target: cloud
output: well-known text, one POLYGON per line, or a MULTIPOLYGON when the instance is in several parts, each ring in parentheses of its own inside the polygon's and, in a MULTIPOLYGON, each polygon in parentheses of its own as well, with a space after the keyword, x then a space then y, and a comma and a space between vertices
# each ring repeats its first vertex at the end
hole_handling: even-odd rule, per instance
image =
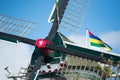
POLYGON ((111 32, 107 32, 100 34, 100 36, 104 42, 108 43, 113 49, 113 51, 118 52, 119 52, 120 55, 120 31, 109 31, 111 32))
MULTIPOLYGON (((99 37, 103 40, 103 41, 110 45, 113 49, 112 52, 115 52, 120 53, 120 36, 119 38, 120 34, 120 31, 111 31, 109 32, 103 32, 103 33, 99 35, 95 35, 99 37)), ((86 36, 84 35, 80 35, 72 34, 68 36, 68 38, 79 45, 84 46, 86 46, 86 36)))
POLYGON ((86 44, 86 36, 84 35, 80 35, 72 34, 68 36, 69 39, 77 44, 82 46, 86 46, 85 42, 86 44))
MULTIPOLYGON (((120 45, 117 44, 120 44, 120 31, 109 31, 111 32, 102 33, 100 36, 102 39, 103 40, 112 46, 116 48, 117 48, 120 47, 120 45)), ((119 49, 120 49, 120 48, 119 48, 119 49)))
POLYGON ((6 80, 8 79, 4 76, 8 73, 3 69, 8 66, 9 66, 9 69, 11 73, 18 73, 20 68, 23 67, 27 67, 29 62, 32 51, 30 47, 31 46, 26 45, 28 44, 18 43, 19 44, 11 43, 6 41, 0 40, 0 76, 1 80, 6 80))

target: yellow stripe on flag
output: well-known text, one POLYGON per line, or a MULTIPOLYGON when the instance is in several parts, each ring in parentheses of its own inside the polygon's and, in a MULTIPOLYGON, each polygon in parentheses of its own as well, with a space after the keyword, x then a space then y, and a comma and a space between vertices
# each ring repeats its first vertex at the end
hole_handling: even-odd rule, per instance
POLYGON ((104 44, 102 41, 90 38, 90 42, 92 42, 98 44, 104 44))
POLYGON ((105 47, 108 51, 109 53, 111 50, 106 44, 105 46, 105 47))

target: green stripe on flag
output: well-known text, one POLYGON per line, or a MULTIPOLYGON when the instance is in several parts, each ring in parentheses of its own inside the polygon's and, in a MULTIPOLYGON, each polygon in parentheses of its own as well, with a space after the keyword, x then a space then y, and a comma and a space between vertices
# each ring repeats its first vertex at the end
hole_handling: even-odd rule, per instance
POLYGON ((91 44, 90 42, 91 46, 101 47, 105 47, 104 44, 99 44, 91 42, 91 44))

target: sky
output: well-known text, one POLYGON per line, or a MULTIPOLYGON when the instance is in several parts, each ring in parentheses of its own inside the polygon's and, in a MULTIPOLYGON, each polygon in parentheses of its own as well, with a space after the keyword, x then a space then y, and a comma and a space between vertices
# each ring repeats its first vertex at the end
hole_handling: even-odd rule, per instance
MULTIPOLYGON (((65 34, 68 38, 80 45, 85 45, 85 41, 86 29, 87 28, 94 34, 99 37, 113 48, 112 52, 119 54, 120 54, 120 36, 119 38, 120 32, 120 0, 92 0, 89 7, 82 26, 80 30, 80 33, 76 35, 75 33, 67 32, 69 34, 65 34)), ((48 19, 50 15, 52 8, 54 4, 55 0, 0 0, 0 14, 2 14, 18 18, 35 22, 37 23, 37 25, 32 32, 31 32, 29 37, 36 40, 36 39, 41 38, 45 38, 48 34, 52 25, 51 23, 48 23, 48 19)), ((22 66, 25 67, 28 65, 33 49, 29 45, 22 43, 15 44, 0 40, 0 79, 4 80, 8 80, 5 76, 5 74, 7 74, 4 70, 4 68, 8 65, 12 73, 14 73, 18 72, 20 67, 22 66)), ((60 32, 64 34, 66 32, 60 32)))

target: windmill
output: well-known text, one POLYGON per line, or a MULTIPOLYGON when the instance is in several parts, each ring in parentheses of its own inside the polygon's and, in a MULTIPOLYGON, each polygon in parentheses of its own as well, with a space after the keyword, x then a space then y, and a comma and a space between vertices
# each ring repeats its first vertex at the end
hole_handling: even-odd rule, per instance
MULTIPOLYGON (((58 31, 58 27, 61 26, 70 30, 73 31, 72 29, 65 27, 68 25, 72 27, 77 27, 77 29, 81 27, 76 26, 77 22, 76 24, 77 20, 80 18, 76 15, 72 14, 68 11, 67 10, 65 15, 66 6, 70 7, 69 8, 70 11, 79 12, 73 9, 73 7, 77 5, 70 3, 70 1, 68 0, 57 0, 56 3, 56 5, 53 11, 53 13, 50 19, 51 20, 53 21, 53 25, 48 35, 45 39, 42 39, 34 40, 23 37, 18 36, 14 35, 8 33, 0 32, 0 35, 1 39, 7 40, 6 39, 14 41, 18 40, 18 41, 26 43, 31 45, 35 45, 35 51, 34 51, 32 56, 30 65, 27 72, 28 74, 28 80, 34 80, 46 77, 46 75, 50 75, 48 77, 55 79, 58 77, 63 79, 67 79, 63 76, 65 75, 69 72, 62 72, 67 67, 67 69, 86 69, 91 70, 86 67, 74 66, 67 66, 66 62, 67 59, 66 58, 67 54, 75 56, 84 58, 90 60, 104 63, 104 61, 100 56, 101 53, 102 53, 105 58, 107 59, 111 57, 112 56, 113 60, 114 58, 114 63, 115 65, 120 58, 116 55, 113 55, 89 49, 81 47, 75 45, 73 41, 71 41, 64 36, 64 35, 59 32, 56 31, 58 31), (76 23, 73 24, 72 24, 68 21, 70 20, 76 23), (73 17, 77 18, 76 20, 74 19, 73 18, 73 17), (72 6, 67 6, 69 5, 67 4, 71 5, 72 6), (68 17, 71 16, 72 16, 72 18, 68 17), (61 72, 63 73, 61 75, 60 72, 61 72)), ((71 65, 70 63, 72 58, 75 58, 70 56, 71 58, 68 57, 69 65, 71 65)), ((75 0, 77 4, 78 3, 83 4, 83 2, 78 1, 80 0, 75 0)), ((74 72, 77 73, 79 72, 74 72)), ((74 2, 73 0, 72 2, 74 2)), ((81 8, 80 6, 79 8, 81 8)), ((27 29, 26 31, 28 31, 27 29)), ((77 58, 76 59, 77 61, 77 58)))

